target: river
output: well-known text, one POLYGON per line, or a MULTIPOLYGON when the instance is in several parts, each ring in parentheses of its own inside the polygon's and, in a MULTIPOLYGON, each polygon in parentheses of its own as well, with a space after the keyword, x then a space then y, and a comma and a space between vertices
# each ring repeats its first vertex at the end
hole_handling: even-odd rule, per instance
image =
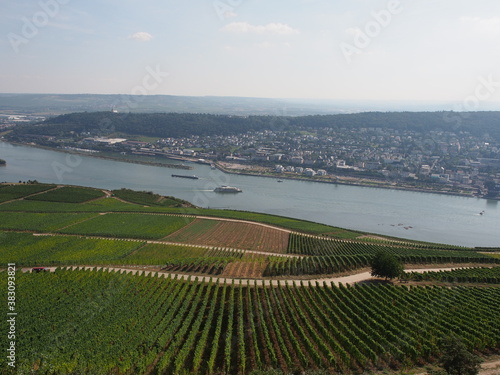
POLYGON ((184 199, 203 207, 244 210, 274 214, 314 221, 345 228, 418 240, 468 246, 500 246, 500 205, 498 201, 482 199, 406 191, 289 180, 279 183, 276 179, 228 174, 212 169, 207 165, 191 164, 192 170, 173 169, 108 160, 87 156, 77 156, 66 153, 0 142, 0 158, 7 160, 7 166, 0 168, 0 182, 13 182, 31 180, 50 183, 68 184, 110 189, 123 188, 151 191, 184 199), (218 185, 236 186, 244 191, 239 194, 217 194, 212 191, 218 185), (198 180, 174 178, 170 174, 193 174, 199 176, 198 180))

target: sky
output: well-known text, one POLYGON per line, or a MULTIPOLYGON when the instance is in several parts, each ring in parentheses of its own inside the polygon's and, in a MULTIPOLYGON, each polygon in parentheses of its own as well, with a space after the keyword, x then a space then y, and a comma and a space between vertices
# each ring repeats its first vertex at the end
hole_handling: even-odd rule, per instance
POLYGON ((365 100, 455 101, 470 109, 480 109, 481 102, 500 101, 500 2, 495 0, 173 0, 7 0, 0 3, 0 93, 71 93, 173 95, 365 100))

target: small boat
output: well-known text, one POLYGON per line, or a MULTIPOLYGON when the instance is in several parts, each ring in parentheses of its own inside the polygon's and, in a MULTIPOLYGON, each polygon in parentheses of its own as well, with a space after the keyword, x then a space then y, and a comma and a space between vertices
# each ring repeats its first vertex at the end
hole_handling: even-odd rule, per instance
POLYGON ((213 162, 210 166, 212 167, 210 168, 214 170, 215 169, 216 169, 215 163, 214 165, 213 162))
POLYGON ((279 183, 283 182, 283 180, 277 180, 278 184, 279 183))
POLYGON ((195 179, 199 179, 199 177, 195 175, 179 175, 173 174, 170 176, 180 178, 195 179))
POLYGON ((238 193, 243 191, 239 188, 222 185, 223 186, 218 187, 214 189, 214 192, 221 193, 238 193))

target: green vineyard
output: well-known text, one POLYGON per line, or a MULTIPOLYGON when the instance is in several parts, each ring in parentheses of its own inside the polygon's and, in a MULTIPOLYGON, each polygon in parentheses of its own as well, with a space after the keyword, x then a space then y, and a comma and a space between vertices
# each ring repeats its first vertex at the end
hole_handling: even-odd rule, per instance
MULTIPOLYGON (((277 287, 258 287, 250 283, 219 284, 215 282, 199 282, 193 277, 187 281, 161 277, 126 274, 97 270, 80 271, 60 269, 53 273, 17 273, 17 308, 19 312, 17 337, 18 359, 17 374, 55 374, 169 374, 188 373, 211 374, 247 374, 253 371, 279 368, 284 371, 323 370, 345 374, 381 368, 401 369, 433 361, 440 352, 439 340, 453 332, 460 336, 470 350, 485 351, 498 348, 500 341, 500 288, 478 288, 412 287, 377 285, 373 286, 291 285, 281 284, 277 287)), ((0 272, 0 278, 5 291, 6 272, 0 272)), ((0 329, 7 332, 7 322, 3 318, 0 329)), ((5 358, 0 356, 0 366, 5 369, 5 358)))
POLYGON ((443 255, 451 257, 470 256, 483 257, 485 256, 472 251, 473 249, 447 245, 432 244, 425 245, 418 243, 405 243, 404 246, 400 243, 391 242, 365 243, 358 241, 350 241, 310 236, 296 233, 292 233, 289 238, 288 253, 293 254, 316 256, 349 256, 362 254, 373 255, 382 249, 387 251, 398 257, 407 255, 411 252, 424 256, 438 256, 443 255))
POLYGON ((418 243, 405 245, 390 243, 366 243, 355 241, 349 241, 337 239, 323 238, 293 233, 289 237, 288 253, 302 255, 302 257, 285 258, 271 257, 268 265, 264 273, 265 276, 290 276, 309 275, 332 274, 356 269, 369 266, 372 258, 378 252, 382 250, 393 255, 403 263, 410 264, 474 263, 491 264, 500 263, 500 259, 484 254, 476 252, 471 249, 441 245, 422 244, 418 243))
MULTIPOLYGON (((104 190, 52 185, 0 185, 0 260, 2 264, 16 263, 16 369, 9 372, 6 356, 0 357, 0 373, 10 375, 57 375, 61 374, 110 375, 216 374, 243 375, 269 371, 285 374, 360 374, 415 371, 415 367, 436 363, 442 353, 441 339, 457 334, 471 352, 488 355, 500 350, 500 288, 496 285, 500 279, 500 258, 494 249, 478 249, 373 236, 296 219, 246 212, 196 208, 186 202, 145 192, 116 190, 117 198, 104 190), (381 249, 405 264, 423 268, 433 265, 469 267, 449 271, 404 274, 401 279, 409 284, 359 283, 352 286, 337 285, 339 273, 363 275, 375 255, 381 249), (29 267, 60 267, 54 272, 27 272, 29 267), (328 284, 297 279, 329 279, 328 284), (130 270, 145 270, 134 275, 130 270)), ((0 287, 7 292, 7 272, 0 269, 0 287)), ((6 333, 9 328, 7 320, 2 318, 0 328, 6 333)), ((10 344, 4 334, 2 342, 5 348, 10 344)))
POLYGON ((410 272, 406 273, 403 277, 408 280, 421 281, 427 281, 431 280, 447 282, 477 283, 494 284, 500 284, 500 267, 495 267, 489 268, 481 267, 479 268, 469 268, 457 269, 449 271, 430 271, 422 273, 410 272))

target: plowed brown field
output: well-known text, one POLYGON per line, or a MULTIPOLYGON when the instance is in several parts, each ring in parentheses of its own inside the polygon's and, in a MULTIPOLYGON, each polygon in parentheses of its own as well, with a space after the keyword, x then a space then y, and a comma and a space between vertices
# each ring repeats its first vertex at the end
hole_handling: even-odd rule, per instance
POLYGON ((169 241, 220 247, 226 247, 249 250, 253 250, 272 253, 285 253, 288 245, 289 233, 268 227, 255 224, 237 222, 197 219, 197 220, 164 239, 169 241))
POLYGON ((268 263, 266 259, 268 257, 254 254, 250 254, 246 253, 240 261, 235 261, 230 263, 226 265, 220 276, 222 277, 241 278, 260 278, 262 277, 268 263))

